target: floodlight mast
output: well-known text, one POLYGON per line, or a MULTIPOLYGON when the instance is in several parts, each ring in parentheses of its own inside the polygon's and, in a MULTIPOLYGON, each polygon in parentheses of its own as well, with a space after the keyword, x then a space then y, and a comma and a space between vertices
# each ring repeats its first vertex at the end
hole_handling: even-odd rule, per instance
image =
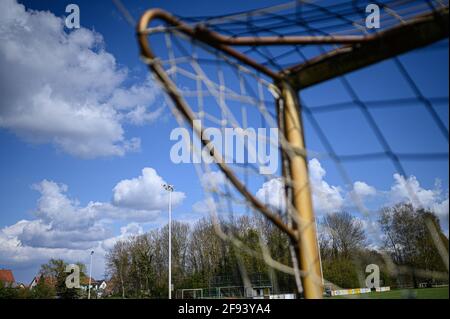
POLYGON ((88 292, 88 299, 90 299, 91 282, 92 274, 92 258, 94 253, 93 249, 90 253, 90 262, 89 275, 88 292))
POLYGON ((163 188, 169 193, 168 210, 169 219, 168 230, 168 260, 168 265, 169 263, 168 270, 168 286, 169 284, 168 290, 169 288, 168 295, 168 299, 171 299, 172 291, 171 264, 171 197, 172 193, 174 190, 174 186, 169 184, 162 184, 163 188))

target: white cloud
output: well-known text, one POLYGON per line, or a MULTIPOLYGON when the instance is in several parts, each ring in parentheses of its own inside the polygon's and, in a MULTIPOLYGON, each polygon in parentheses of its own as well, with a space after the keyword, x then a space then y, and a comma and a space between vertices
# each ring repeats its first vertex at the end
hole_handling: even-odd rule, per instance
MULTIPOLYGON (((333 186, 327 183, 324 179, 326 172, 318 160, 314 158, 309 161, 309 168, 311 188, 312 189, 313 203, 316 212, 320 214, 339 211, 344 206, 344 200, 341 188, 337 186, 333 186)), ((281 195, 284 193, 284 182, 280 179, 272 179, 263 184, 259 190, 256 193, 257 198, 261 200, 261 201, 274 207, 283 209, 284 205, 285 205, 284 200, 281 195)))
POLYGON ((213 171, 205 173, 201 176, 200 181, 202 186, 205 190, 216 191, 221 185, 225 184, 226 178, 222 172, 220 171, 213 171))
POLYGON ((152 81, 150 76, 148 76, 145 82, 139 85, 133 85, 128 88, 122 88, 120 87, 115 89, 109 102, 117 109, 125 109, 127 110, 135 108, 137 106, 144 106, 155 101, 155 97, 157 96, 158 92, 158 87, 154 85, 152 81))
POLYGON ((312 187, 313 203, 315 210, 321 213, 330 213, 335 212, 341 210, 344 204, 344 199, 341 188, 337 186, 333 186, 327 183, 324 179, 326 172, 323 168, 320 163, 317 159, 313 158, 309 162, 310 181, 312 187))
POLYGON ((354 182, 353 189, 354 194, 358 196, 362 199, 367 198, 365 197, 375 196, 377 193, 376 189, 372 186, 371 186, 364 182, 359 181, 355 181, 357 182, 354 182))
POLYGON ((15 238, 20 241, 21 245, 30 247, 53 248, 87 249, 96 245, 96 243, 112 236, 111 231, 106 228, 100 223, 96 223, 90 227, 70 230, 64 230, 53 228, 51 224, 47 224, 41 220, 35 220, 31 221, 23 220, 11 226, 5 227, 2 231, 11 238, 15 238))
POLYGON ((364 230, 367 235, 367 243, 369 248, 375 250, 380 248, 384 239, 384 235, 381 229, 377 220, 372 220, 374 219, 356 217, 358 221, 360 221, 362 226, 364 230))
POLYGON ((197 202, 193 204, 192 209, 194 213, 203 214, 209 213, 216 210, 217 209, 216 204, 213 199, 212 197, 209 197, 205 199, 197 202))
MULTIPOLYGON (((167 199, 167 194, 160 190, 163 179, 151 168, 144 168, 142 176, 135 179, 119 181, 114 189, 114 196, 120 193, 123 201, 111 202, 90 202, 84 206, 80 204, 78 200, 70 198, 68 194, 69 190, 67 185, 45 180, 33 185, 33 189, 40 193, 34 213, 36 220, 22 220, 12 225, 0 229, 0 264, 17 268, 34 267, 32 271, 37 271, 38 266, 52 258, 61 258, 69 262, 81 261, 88 262, 88 251, 95 250, 96 259, 94 268, 97 274, 103 276, 105 253, 118 241, 133 235, 143 234, 142 223, 155 221, 159 217, 160 209, 166 209, 167 199), (122 227, 119 235, 115 235, 112 226, 112 222, 127 222, 127 225, 122 227), (149 191, 145 195, 149 200, 142 201, 145 191, 149 191), (139 206, 139 210, 129 206, 139 206)), ((180 203, 185 195, 180 192, 174 192, 174 204, 180 203)))
POLYGON ((85 209, 90 210, 96 213, 97 218, 101 219, 110 220, 121 220, 141 222, 144 223, 156 220, 159 216, 159 210, 152 210, 152 211, 141 209, 133 209, 125 207, 120 207, 108 202, 89 202, 85 209))
POLYGON ((283 210, 285 207, 284 184, 281 178, 274 178, 263 184, 261 188, 257 191, 256 196, 259 200, 270 206, 274 207, 275 209, 279 209, 283 210))
POLYGON ((355 208, 362 211, 367 212, 368 210, 366 206, 367 203, 376 199, 380 193, 376 189, 376 188, 362 181, 355 181, 353 185, 352 189, 346 193, 344 197, 345 199, 344 205, 347 210, 355 208))
POLYGON ((431 206, 431 209, 441 218, 442 222, 446 224, 448 228, 449 218, 449 200, 448 195, 447 193, 447 198, 440 202, 438 201, 431 206))
MULTIPOLYGON (((436 183, 435 189, 426 189, 422 187, 416 177, 412 176, 405 178, 398 174, 393 174, 394 182, 389 191, 379 190, 363 181, 356 181, 350 191, 344 191, 338 186, 334 186, 325 181, 326 171, 317 159, 311 159, 309 162, 310 177, 314 207, 317 214, 331 213, 346 209, 353 211, 356 208, 360 207, 359 204, 366 205, 370 201, 378 207, 372 207, 375 211, 386 205, 391 205, 402 202, 409 202, 416 206, 420 206, 431 210, 439 217, 444 230, 448 229, 449 211, 449 200, 448 193, 443 194, 440 183, 436 183), (360 203, 354 205, 355 195, 360 203)), ((280 200, 280 193, 283 187, 282 179, 272 179, 262 185, 255 195, 263 202, 277 208, 284 204, 283 200, 280 200)))
MULTIPOLYGON (((117 206, 141 210, 148 210, 148 211, 165 209, 168 203, 168 192, 164 190, 162 186, 165 182, 157 173, 153 168, 146 167, 142 171, 142 175, 136 178, 123 180, 116 185, 113 190, 113 204, 117 206)), ((172 192, 172 205, 175 206, 181 203, 185 197, 184 193, 176 191, 172 192)))
POLYGON ((153 111, 148 111, 148 105, 153 104, 160 91, 159 91, 158 86, 155 86, 149 75, 144 83, 137 85, 135 84, 128 88, 116 88, 109 102, 118 110, 125 110, 126 112, 123 117, 124 119, 133 124, 137 125, 141 125, 152 122, 160 117, 164 109, 164 105, 162 105, 153 111))
POLYGON ((144 233, 142 226, 134 222, 120 228, 120 235, 110 238, 107 239, 102 242, 101 247, 106 251, 107 251, 113 248, 116 243, 121 240, 124 240, 132 236, 140 235, 144 233))
MULTIPOLYGON (((101 278, 104 276, 105 256, 107 252, 100 244, 104 242, 95 242, 90 245, 84 246, 62 247, 64 248, 52 247, 44 247, 27 245, 23 243, 16 237, 5 234, 6 228, 0 230, 0 264, 21 271, 26 270, 27 277, 26 281, 31 280, 31 276, 36 274, 41 264, 48 262, 49 259, 54 258, 62 259, 70 263, 81 262, 88 266, 90 255, 90 251, 95 250, 93 261, 93 278, 101 278)), ((22 221, 22 223, 27 223, 30 221, 22 221)))
POLYGON ((63 20, 49 12, 39 11, 26 11, 25 7, 12 0, 0 1, 0 42, 0 67, 2 71, 0 79, 0 127, 10 130, 28 142, 37 143, 52 143, 59 149, 70 154, 84 158, 92 158, 100 156, 120 156, 140 148, 140 140, 135 137, 127 138, 122 123, 126 121, 136 124, 142 124, 153 120, 161 114, 162 108, 150 112, 147 107, 155 101, 155 96, 159 93, 149 78, 141 84, 137 84, 127 87, 123 84, 127 77, 127 70, 118 66, 114 56, 105 50, 103 38, 98 33, 82 28, 67 33, 64 29, 63 20))
POLYGON ((96 218, 96 215, 94 211, 87 209, 80 208, 78 202, 67 197, 65 193, 66 193, 68 189, 67 185, 62 184, 58 184, 52 181, 44 180, 32 187, 39 192, 40 192, 41 196, 38 200, 37 210, 36 210, 35 215, 47 224, 51 224, 54 228, 70 230, 75 229, 86 228, 92 226, 96 218))
POLYGON ((426 189, 422 187, 415 176, 411 176, 407 178, 398 174, 393 174, 394 182, 391 188, 387 193, 388 199, 391 204, 406 202, 410 203, 416 207, 420 207, 434 211, 441 220, 441 225, 446 229, 448 229, 449 214, 449 193, 443 194, 441 186, 439 181, 437 181, 434 189, 426 189))
POLYGON ((130 121, 130 123, 138 125, 141 125, 147 123, 152 122, 156 119, 159 118, 163 111, 163 110, 162 106, 153 112, 149 112, 146 107, 142 105, 138 105, 132 110, 126 114, 126 119, 130 121))
POLYGON ((395 203, 404 201, 413 203, 419 205, 423 205, 424 207, 428 207, 435 202, 440 195, 440 189, 431 190, 433 189, 425 189, 421 187, 419 182, 415 176, 411 176, 407 178, 398 174, 393 174, 394 183, 390 190, 389 195, 391 202, 395 203))
POLYGON ((2 265, 24 268, 32 266, 36 269, 33 270, 37 271, 39 264, 46 262, 52 258, 60 258, 70 262, 74 262, 78 261, 85 262, 87 261, 86 256, 86 250, 63 248, 55 248, 35 247, 22 245, 19 239, 15 238, 9 238, 4 236, 0 230, 0 261, 2 265))

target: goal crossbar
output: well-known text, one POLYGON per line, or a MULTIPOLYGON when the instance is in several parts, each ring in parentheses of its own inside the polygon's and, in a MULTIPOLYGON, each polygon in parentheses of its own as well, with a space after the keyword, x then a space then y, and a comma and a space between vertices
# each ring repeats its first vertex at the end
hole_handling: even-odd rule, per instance
POLYGON ((415 49, 429 45, 449 37, 449 12, 448 8, 443 8, 435 12, 422 15, 413 20, 387 30, 377 33, 366 38, 357 45, 347 45, 321 55, 306 62, 283 71, 287 75, 292 86, 299 89, 303 89, 350 72, 415 49))
POLYGON ((422 14, 397 26, 372 34, 360 36, 350 35, 306 36, 231 37, 209 30, 203 25, 190 26, 162 9, 151 9, 144 13, 137 26, 137 34, 143 56, 151 59, 155 58, 147 40, 148 35, 159 30, 147 27, 155 20, 162 20, 188 36, 215 48, 229 55, 278 81, 287 78, 294 89, 305 88, 392 57, 436 42, 449 36, 449 8, 445 7, 429 13, 422 14), (269 46, 292 45, 313 45, 316 44, 339 44, 343 46, 312 59, 304 63, 286 69, 280 72, 276 72, 252 59, 246 55, 232 48, 232 46, 269 46))

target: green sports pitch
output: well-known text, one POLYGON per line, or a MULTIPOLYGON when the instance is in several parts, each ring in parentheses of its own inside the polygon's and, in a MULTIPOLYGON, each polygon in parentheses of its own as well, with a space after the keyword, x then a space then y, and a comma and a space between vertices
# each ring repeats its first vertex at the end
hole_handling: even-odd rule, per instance
POLYGON ((342 296, 329 297, 332 299, 449 299, 449 292, 448 287, 443 287, 439 288, 430 288, 408 289, 395 289, 390 291, 384 292, 373 292, 365 294, 342 296))

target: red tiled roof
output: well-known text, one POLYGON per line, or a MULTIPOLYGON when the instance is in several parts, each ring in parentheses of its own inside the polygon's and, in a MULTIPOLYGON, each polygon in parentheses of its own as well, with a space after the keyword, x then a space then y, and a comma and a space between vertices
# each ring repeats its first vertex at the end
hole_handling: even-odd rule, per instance
MULTIPOLYGON (((89 277, 82 277, 81 280, 80 279, 82 285, 88 285, 89 283, 89 277)), ((95 279, 91 277, 91 285, 94 285, 96 281, 95 280, 95 279)))
POLYGON ((4 269, 0 269, 0 281, 6 283, 4 282, 10 283, 14 283, 15 281, 14 276, 11 270, 4 269))

